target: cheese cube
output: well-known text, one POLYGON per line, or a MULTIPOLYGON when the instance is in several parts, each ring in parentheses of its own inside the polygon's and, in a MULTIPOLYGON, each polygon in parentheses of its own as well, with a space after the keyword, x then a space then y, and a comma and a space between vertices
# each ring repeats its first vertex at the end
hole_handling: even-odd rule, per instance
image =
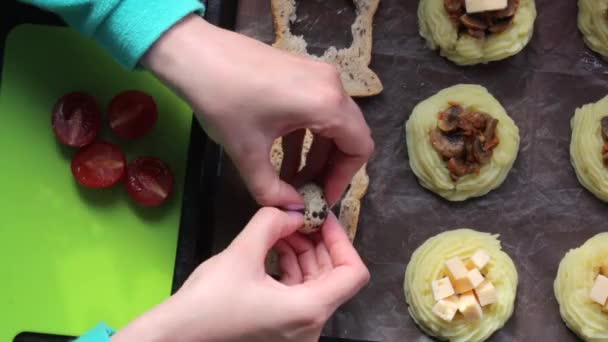
POLYGON ((508 4, 508 0, 465 0, 465 4, 467 13, 475 13, 489 11, 499 10, 507 8, 508 4))
POLYGON ((595 281, 595 283, 591 291, 590 298, 595 302, 603 306, 606 305, 608 298, 608 277, 599 274, 595 281))
POLYGON ((466 277, 468 271, 465 265, 459 257, 455 257, 446 261, 445 264, 448 274, 452 281, 458 280, 466 277))
POLYGON ((600 269, 601 274, 607 277, 608 277, 608 262, 605 262, 601 267, 601 271, 600 269))
POLYGON ((490 255, 485 251, 483 250, 479 250, 475 252, 471 258, 472 263, 480 270, 481 270, 487 265, 490 260, 490 255))
POLYGON ((458 311, 459 307, 459 300, 458 296, 454 295, 447 298, 438 301, 435 305, 432 310, 435 314, 445 321, 450 322, 452 321, 458 311))
POLYGON ((455 294, 455 291, 448 277, 446 277, 441 279, 433 281, 432 284, 432 288, 434 296, 435 302, 451 296, 455 294))
POLYGON ((461 279, 453 280, 453 286, 457 294, 461 294, 465 292, 471 291, 481 284, 484 280, 484 278, 478 269, 474 268, 474 269, 468 271, 465 277, 461 279))
POLYGON ((479 270, 480 269, 473 269, 468 272, 467 277, 473 287, 473 288, 477 288, 485 279, 479 270))
POLYGON ((461 295, 459 299, 459 310, 467 320, 478 320, 483 317, 483 313, 482 309, 477 300, 472 290, 461 295))
POLYGON ((480 284, 474 291, 478 301, 482 307, 495 303, 497 301, 497 297, 496 290, 491 281, 487 280, 480 284))

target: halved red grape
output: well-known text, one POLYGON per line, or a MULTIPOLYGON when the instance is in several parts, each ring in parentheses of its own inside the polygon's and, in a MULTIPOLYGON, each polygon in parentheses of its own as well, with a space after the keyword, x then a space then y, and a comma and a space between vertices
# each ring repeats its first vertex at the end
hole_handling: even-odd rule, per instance
POLYGON ((140 157, 131 162, 127 167, 125 182, 125 187, 130 196, 137 202, 145 206, 157 206, 163 203, 169 196, 173 190, 174 182, 174 177, 168 165, 158 158, 154 157, 140 157))
POLYGON ((124 176, 127 163, 125 156, 120 147, 108 142, 97 142, 80 149, 72 160, 71 169, 76 180, 82 185, 93 188, 104 188, 109 187, 119 182, 124 176))
POLYGON ((83 92, 72 92, 61 97, 54 106, 52 116, 52 126, 55 134, 61 143, 73 147, 83 147, 93 142, 97 136, 100 128, 101 118, 101 113, 100 108, 94 97, 83 92))
POLYGON ((142 137, 152 129, 156 123, 158 118, 158 112, 156 104, 152 96, 140 91, 134 90, 129 90, 116 95, 111 101, 108 108, 108 118, 110 126, 116 135, 125 140, 133 140, 142 137))

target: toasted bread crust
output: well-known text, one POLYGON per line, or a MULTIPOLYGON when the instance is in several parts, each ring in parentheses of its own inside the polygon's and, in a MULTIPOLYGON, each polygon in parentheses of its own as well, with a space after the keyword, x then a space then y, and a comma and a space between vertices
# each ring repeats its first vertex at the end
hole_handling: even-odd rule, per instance
POLYGON ((353 41, 350 47, 338 50, 334 47, 329 47, 321 57, 310 55, 307 51, 307 43, 302 36, 296 36, 292 34, 290 26, 296 17, 296 0, 271 0, 271 8, 276 39, 273 46, 283 50, 302 55, 334 65, 338 69, 344 88, 349 95, 355 97, 362 97, 376 95, 383 91, 383 86, 378 76, 368 67, 371 60, 373 20, 380 0, 353 0, 356 8, 357 16, 351 27, 353 41))

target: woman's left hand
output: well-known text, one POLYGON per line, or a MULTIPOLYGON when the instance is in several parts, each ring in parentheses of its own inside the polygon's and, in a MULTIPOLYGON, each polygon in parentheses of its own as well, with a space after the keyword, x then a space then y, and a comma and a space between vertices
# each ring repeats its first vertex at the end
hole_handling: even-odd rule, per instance
POLYGON ((369 273, 335 216, 331 213, 318 235, 306 236, 295 231, 304 224, 301 213, 288 213, 272 208, 262 208, 227 249, 200 265, 177 293, 165 302, 144 315, 114 336, 113 341, 274 341, 318 341, 323 325, 338 307, 357 293, 369 280, 369 273), (282 278, 278 281, 266 274, 264 266, 266 255, 273 246, 279 253, 282 278))

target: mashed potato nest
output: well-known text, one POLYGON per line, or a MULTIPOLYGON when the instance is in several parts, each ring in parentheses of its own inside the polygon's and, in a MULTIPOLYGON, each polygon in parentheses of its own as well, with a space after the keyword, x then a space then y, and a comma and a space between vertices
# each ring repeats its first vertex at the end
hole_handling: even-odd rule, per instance
POLYGON ((459 229, 439 234, 429 239, 414 252, 405 272, 404 291, 410 314, 424 332, 440 339, 455 342, 467 342, 484 341, 504 325, 513 313, 518 281, 518 275, 514 264, 509 256, 501 250, 501 245, 498 236, 467 229, 459 229), (470 258, 478 249, 483 249, 490 254, 491 260, 484 270, 486 278, 492 282, 496 288, 498 298, 497 302, 483 308, 483 319, 474 322, 466 321, 459 313, 452 322, 446 322, 431 311, 435 303, 431 282, 444 276, 444 262, 453 257, 470 258))
POLYGON ((601 311, 601 306, 590 299, 590 293, 603 262, 608 261, 608 233, 601 233, 590 239, 581 246, 566 253, 559 265, 557 276, 554 282, 554 290, 555 296, 560 306, 560 313, 567 326, 585 341, 608 341, 608 314, 601 311))

